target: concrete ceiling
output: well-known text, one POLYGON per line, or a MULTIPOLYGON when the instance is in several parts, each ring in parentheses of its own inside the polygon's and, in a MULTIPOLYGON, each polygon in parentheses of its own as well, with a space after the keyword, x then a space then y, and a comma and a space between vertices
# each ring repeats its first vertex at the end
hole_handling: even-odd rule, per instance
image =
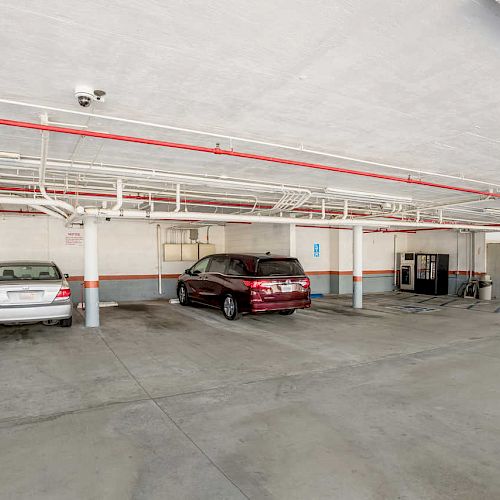
MULTIPOLYGON (((0 34, 1 60, 0 97, 79 111, 73 95, 74 84, 85 83, 108 92, 107 101, 93 106, 97 113, 296 145, 362 159, 496 182, 500 168, 500 95, 497 90, 500 79, 500 6, 493 0, 419 0, 366 2, 362 0, 312 1, 308 0, 207 1, 180 1, 103 2, 0 0, 0 34)), ((113 144, 87 138, 75 151, 76 137, 52 136, 49 156, 148 165, 170 170, 214 173, 300 184, 407 193, 423 198, 423 189, 323 172, 133 145, 113 144)), ((93 118, 89 123, 90 129, 214 146, 214 139, 107 122, 93 118)), ((0 150, 39 155, 39 133, 0 127, 0 150)), ((356 163, 266 149, 267 153, 405 176, 398 172, 356 163)), ((0 117, 38 122, 40 111, 0 103, 0 117)), ((85 118, 51 112, 50 119, 84 123, 85 118)), ((431 189, 426 197, 440 199, 444 192, 431 189)), ((263 152, 262 148, 245 146, 238 149, 263 152)))

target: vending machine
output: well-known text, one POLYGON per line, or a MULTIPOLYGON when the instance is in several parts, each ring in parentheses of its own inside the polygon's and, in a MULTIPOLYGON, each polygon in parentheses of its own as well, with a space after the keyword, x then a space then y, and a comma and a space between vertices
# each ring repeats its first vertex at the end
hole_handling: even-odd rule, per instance
POLYGON ((415 284, 414 289, 415 293, 435 295, 444 295, 448 294, 449 254, 431 254, 417 253, 415 257, 415 284))

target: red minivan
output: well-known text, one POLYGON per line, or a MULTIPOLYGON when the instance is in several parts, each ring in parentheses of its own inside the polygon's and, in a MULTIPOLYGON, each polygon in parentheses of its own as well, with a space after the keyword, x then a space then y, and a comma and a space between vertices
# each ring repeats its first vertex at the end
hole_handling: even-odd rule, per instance
POLYGON ((178 278, 177 293, 181 305, 187 305, 191 302, 199 302, 221 309, 227 319, 234 320, 240 317, 241 313, 253 313, 269 311, 277 311, 285 316, 294 313, 296 309, 309 308, 311 304, 310 293, 310 281, 299 262, 296 258, 276 256, 269 254, 214 254, 201 259, 178 278))

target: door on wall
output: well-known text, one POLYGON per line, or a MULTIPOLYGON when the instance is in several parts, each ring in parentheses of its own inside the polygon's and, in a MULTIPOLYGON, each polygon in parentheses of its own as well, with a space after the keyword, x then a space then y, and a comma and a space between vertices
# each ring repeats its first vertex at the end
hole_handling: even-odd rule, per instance
POLYGON ((493 282, 492 298, 500 298, 500 243, 488 243, 487 246, 487 267, 486 272, 490 275, 493 282))

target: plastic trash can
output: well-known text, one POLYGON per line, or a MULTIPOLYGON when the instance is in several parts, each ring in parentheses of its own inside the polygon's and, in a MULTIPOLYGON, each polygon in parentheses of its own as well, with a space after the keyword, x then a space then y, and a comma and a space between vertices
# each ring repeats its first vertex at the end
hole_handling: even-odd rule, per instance
POLYGON ((479 280, 479 299, 482 300, 491 300, 492 296, 492 281, 487 279, 481 279, 483 280, 479 280))

